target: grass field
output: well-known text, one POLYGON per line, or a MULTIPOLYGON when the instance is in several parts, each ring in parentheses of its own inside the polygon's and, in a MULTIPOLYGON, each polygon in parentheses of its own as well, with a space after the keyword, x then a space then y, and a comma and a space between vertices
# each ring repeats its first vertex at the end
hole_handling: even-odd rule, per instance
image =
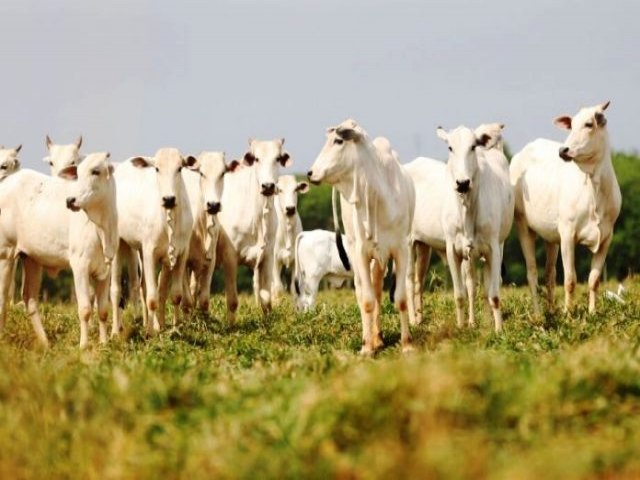
MULTIPOLYGON (((360 322, 352 291, 322 292, 317 312, 297 315, 288 300, 269 317, 263 320, 251 297, 242 298, 238 324, 232 329, 225 324, 222 297, 214 296, 211 318, 195 317, 149 341, 142 338, 135 324, 125 340, 98 347, 96 327, 92 328, 92 348, 81 353, 77 347, 79 333, 75 310, 68 306, 44 305, 45 328, 53 345, 46 353, 37 349, 29 320, 20 308, 13 309, 0 345, 0 479, 38 478, 448 478, 640 478, 640 280, 627 281, 627 303, 622 305, 599 298, 599 315, 586 314, 586 291, 579 289, 579 306, 571 318, 557 311, 536 322, 529 317, 529 298, 524 289, 504 288, 505 333, 493 335, 487 313, 482 313, 479 329, 456 330, 451 292, 427 294, 425 322, 412 330, 417 352, 406 357, 400 353, 398 317, 387 304, 382 324, 388 347, 372 359, 359 358, 360 322)), ((132 325, 132 312, 127 310, 125 320, 132 325)))

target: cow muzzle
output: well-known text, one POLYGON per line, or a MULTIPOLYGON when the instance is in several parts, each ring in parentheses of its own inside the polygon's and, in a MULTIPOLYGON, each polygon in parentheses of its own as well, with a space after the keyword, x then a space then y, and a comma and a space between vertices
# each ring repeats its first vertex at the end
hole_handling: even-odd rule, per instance
POLYGON ((456 180, 456 191, 461 194, 468 193, 471 187, 471 182, 468 178, 467 180, 456 180))
POLYGON ((291 217, 295 215, 296 211, 296 207, 294 206, 288 206, 285 208, 285 212, 287 216, 291 217))
POLYGON ((76 205, 76 198, 74 197, 67 197, 66 200, 66 207, 72 211, 74 212, 78 212, 81 208, 76 205))
POLYGON ((207 213, 211 215, 213 215, 218 214, 221 210, 221 203, 219 202, 207 202, 206 206, 207 208, 207 213))
POLYGON ((563 146, 559 148, 559 156, 566 162, 572 161, 574 158, 570 155, 570 151, 569 147, 568 147, 563 146))
POLYGON ((275 183, 263 183, 261 186, 261 194, 265 196, 272 196, 275 192, 275 183))
POLYGON ((165 196, 163 197, 162 198, 162 206, 167 209, 171 209, 175 208, 176 204, 176 197, 174 196, 165 196))
POLYGON ((313 179, 313 171, 311 170, 310 169, 307 173, 307 177, 310 183, 315 184, 313 185, 318 185, 322 182, 319 180, 313 179))

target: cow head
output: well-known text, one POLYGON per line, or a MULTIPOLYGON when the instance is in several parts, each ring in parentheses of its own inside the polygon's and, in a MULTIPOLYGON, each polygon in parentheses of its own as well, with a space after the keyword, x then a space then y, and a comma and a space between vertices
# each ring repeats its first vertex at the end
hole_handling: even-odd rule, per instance
POLYGON ((483 134, 478 138, 473 131, 466 127, 461 126, 453 130, 446 132, 442 127, 438 127, 437 132, 438 137, 445 141, 448 145, 449 150, 448 165, 449 172, 453 181, 453 188, 459 194, 463 195, 468 193, 474 186, 474 179, 478 168, 478 164, 476 152, 477 147, 486 147, 490 139, 487 134, 483 134))
POLYGON ((322 182, 330 184, 335 184, 349 172, 353 170, 358 153, 358 149, 365 148, 367 133, 353 120, 350 119, 343 122, 338 126, 327 129, 327 139, 324 146, 312 166, 307 175, 311 183, 318 184, 322 182))
POLYGON ((94 207, 99 208, 104 208, 104 197, 114 193, 113 168, 108 161, 110 154, 103 152, 89 154, 79 166, 72 165, 65 168, 59 172, 58 176, 70 180, 76 180, 70 190, 70 194, 66 199, 66 207, 75 212, 82 210, 90 210, 94 207))
POLYGON ((496 148, 502 152, 504 151, 503 143, 502 132, 505 127, 504 123, 491 123, 487 124, 482 124, 475 129, 474 132, 476 138, 482 138, 484 134, 489 137, 489 138, 484 148, 489 149, 496 148))
POLYGON ((573 161, 580 166, 588 167, 597 162, 602 156, 602 149, 608 145, 608 136, 606 128, 607 121, 603 112, 608 108, 610 101, 596 106, 583 108, 573 117, 567 116, 560 116, 554 119, 554 124, 560 128, 570 130, 569 135, 559 150, 559 156, 565 161, 573 161))
POLYGON ((304 194, 308 192, 309 186, 307 182, 301 181, 299 183, 293 175, 282 175, 278 180, 277 185, 278 203, 282 214, 288 217, 294 217, 296 213, 297 209, 298 194, 304 194))
POLYGON ((214 215, 220 212, 221 208, 221 200, 223 189, 223 178, 225 174, 234 172, 239 165, 239 161, 235 160, 228 164, 225 163, 225 156, 224 152, 203 152, 196 158, 196 163, 189 168, 196 170, 200 173, 200 181, 203 199, 207 213, 214 215))
POLYGON ((43 159, 44 162, 49 164, 51 168, 51 175, 55 176, 59 174, 60 171, 70 166, 78 166, 84 158, 84 156, 80 154, 79 150, 82 144, 82 135, 77 139, 75 143, 66 145, 54 144, 50 137, 47 134, 46 139, 46 144, 49 155, 43 159))
POLYGON ((0 147, 0 181, 7 177, 16 171, 20 168, 20 162, 17 156, 22 147, 21 144, 15 148, 11 149, 5 149, 4 147, 0 147))
POLYGON ((249 139, 249 150, 244 156, 244 163, 248 166, 252 166, 257 169, 258 182, 261 189, 261 194, 268 197, 276 194, 276 184, 280 167, 287 167, 291 166, 293 162, 288 152, 283 149, 284 142, 284 138, 267 141, 262 141, 249 139))
POLYGON ((156 153, 154 157, 134 157, 130 159, 131 163, 138 168, 155 168, 156 174, 163 209, 172 210, 177 204, 177 193, 179 189, 179 184, 183 181, 180 173, 183 167, 193 167, 197 161, 195 157, 191 156, 183 157, 177 149, 173 148, 161 148, 156 153))

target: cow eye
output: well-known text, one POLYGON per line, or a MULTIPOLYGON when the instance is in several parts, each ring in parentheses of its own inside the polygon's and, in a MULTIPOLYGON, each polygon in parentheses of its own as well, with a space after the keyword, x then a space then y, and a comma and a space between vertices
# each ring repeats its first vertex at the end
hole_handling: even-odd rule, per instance
POLYGON ((95 168, 91 170, 91 174, 97 176, 101 175, 100 174, 100 170, 101 169, 95 168))
POLYGON ((449 146, 448 149, 450 152, 453 152, 453 150, 451 146, 449 146))
POLYGON ((334 144, 341 145, 344 143, 344 140, 340 139, 341 138, 337 138, 334 140, 334 144))
POLYGON ((183 168, 181 165, 178 169, 178 172, 181 172, 183 168))
POLYGON ((159 168, 158 167, 154 167, 156 172, 160 173, 159 172, 159 168))
POLYGON ((587 128, 593 128, 593 124, 594 126, 593 122, 588 122, 583 125, 587 128))
POLYGON ((476 150, 476 146, 478 145, 472 145, 471 147, 471 151, 475 151, 476 150))
POLYGON ((7 165, 2 165, 1 167, 0 165, 0 169, 5 170, 8 168, 7 165))
POLYGON ((53 166, 53 162, 51 161, 49 161, 49 165, 52 166, 53 166))

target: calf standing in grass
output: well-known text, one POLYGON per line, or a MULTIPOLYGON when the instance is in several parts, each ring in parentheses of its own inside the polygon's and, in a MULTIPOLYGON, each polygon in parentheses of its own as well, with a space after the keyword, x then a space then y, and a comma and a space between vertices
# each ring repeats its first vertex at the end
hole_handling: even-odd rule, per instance
POLYGON ((43 345, 49 344, 38 311, 38 301, 43 269, 54 273, 64 268, 72 267, 80 322, 80 348, 88 345, 88 324, 95 295, 100 323, 100 342, 107 343, 108 292, 110 265, 117 248, 117 216, 115 198, 115 186, 107 153, 90 154, 79 166, 69 166, 59 172, 60 178, 47 176, 31 170, 22 170, 7 178, 0 186, 0 326, 4 325, 13 261, 17 255, 23 256, 25 280, 23 298, 38 338, 43 345))
POLYGON ((281 275, 283 267, 294 270, 296 261, 295 252, 296 238, 302 231, 302 223, 297 210, 298 194, 305 194, 309 187, 308 183, 303 181, 298 182, 294 175, 284 175, 278 178, 277 187, 277 194, 274 201, 275 205, 277 224, 274 252, 274 267, 273 274, 272 297, 275 302, 284 290, 281 275))
POLYGON ((621 211, 621 193, 612 164, 609 140, 604 112, 609 105, 607 101, 600 105, 581 109, 574 117, 562 116, 555 119, 555 125, 571 131, 564 143, 543 139, 539 139, 526 145, 513 159, 510 168, 511 179, 516 195, 515 221, 527 269, 527 277, 532 296, 534 312, 538 316, 540 312, 537 295, 537 271, 535 253, 535 239, 538 234, 545 242, 547 257, 545 270, 548 302, 552 304, 556 278, 556 265, 559 247, 561 252, 564 274, 565 300, 565 310, 571 309, 576 282, 575 261, 575 244, 579 243, 588 247, 593 254, 588 282, 589 292, 589 313, 595 313, 596 294, 601 274, 613 235, 614 225, 621 211))
MULTIPOLYGON (((363 324, 363 339, 362 354, 370 355, 383 346, 380 328, 380 316, 383 276, 386 264, 390 258, 394 259, 397 277, 405 280, 409 261, 410 230, 414 212, 415 196, 413 183, 401 167, 387 139, 379 137, 372 142, 364 130, 354 120, 347 120, 338 126, 328 130, 326 142, 308 174, 309 181, 317 184, 323 182, 334 186, 341 193, 341 208, 354 274, 355 289, 363 324)), ((406 284, 398 280, 395 291, 395 303, 400 312, 401 340, 404 352, 411 348, 406 284)))
POLYGON ((485 133, 478 135, 464 126, 448 132, 438 127, 437 135, 449 145, 449 155, 446 172, 445 200, 442 209, 442 224, 446 241, 446 253, 453 283, 458 327, 463 325, 466 283, 469 313, 468 320, 469 326, 475 323, 473 304, 475 285, 474 260, 482 256, 486 262, 483 272, 485 290, 493 313, 495 332, 502 330, 502 317, 500 301, 500 270, 502 259, 502 245, 509 233, 513 221, 514 197, 509 178, 508 162, 500 149, 487 149, 491 137, 485 133))

